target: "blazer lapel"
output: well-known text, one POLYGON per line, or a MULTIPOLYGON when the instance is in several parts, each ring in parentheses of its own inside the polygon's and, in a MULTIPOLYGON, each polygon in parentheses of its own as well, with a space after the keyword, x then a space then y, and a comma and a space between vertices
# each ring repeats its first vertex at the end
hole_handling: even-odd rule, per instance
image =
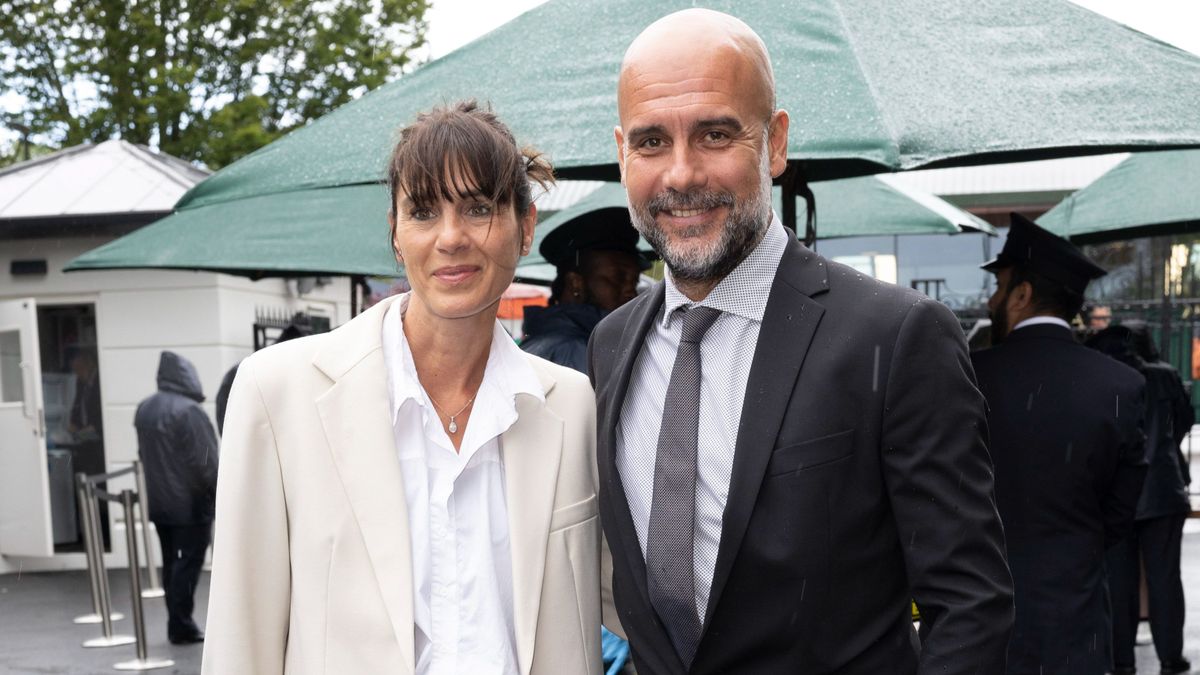
POLYGON ((412 673, 415 668, 413 630, 414 626, 410 536, 406 501, 388 405, 386 365, 381 351, 383 318, 390 301, 384 301, 342 328, 343 336, 315 357, 314 364, 334 380, 334 385, 317 400, 317 408, 336 467, 362 535, 380 592, 404 659, 403 672, 412 673))
MULTIPOLYGON (((530 673, 535 647, 535 639, 543 582, 549 530, 562 451, 563 421, 532 396, 517 396, 518 420, 501 437, 512 566, 514 622, 520 671, 524 675, 530 673)), ((538 369, 538 376, 547 395, 554 385, 554 380, 538 369)))
POLYGON ((647 588, 645 563, 615 459, 617 443, 616 430, 634 367, 648 332, 663 306, 666 286, 660 281, 647 293, 645 298, 632 314, 625 326, 614 362, 612 388, 605 394, 606 405, 599 429, 598 458, 599 481, 610 495, 620 539, 620 547, 614 547, 610 541, 610 550, 615 554, 619 551, 631 570, 638 590, 647 607, 650 602, 647 588))
POLYGON ((823 307, 810 297, 828 291, 827 267, 822 259, 792 238, 782 258, 770 292, 747 384, 737 437, 730 485, 703 632, 710 623, 744 536, 771 453, 800 371, 824 311, 823 307))

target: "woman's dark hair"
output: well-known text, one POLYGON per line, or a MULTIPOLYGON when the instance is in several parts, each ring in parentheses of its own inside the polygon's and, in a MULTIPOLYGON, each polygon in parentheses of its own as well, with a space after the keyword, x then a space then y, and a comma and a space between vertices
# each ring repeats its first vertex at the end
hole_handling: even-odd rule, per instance
POLYGON ((389 161, 388 184, 390 194, 391 240, 395 247, 395 211, 397 200, 403 194, 417 204, 428 204, 441 200, 464 199, 471 196, 487 199, 497 206, 511 206, 519 218, 527 215, 532 202, 531 181, 546 189, 554 183, 553 168, 542 154, 531 148, 520 148, 510 130, 490 109, 482 108, 472 99, 419 114, 415 122, 403 128, 389 161))

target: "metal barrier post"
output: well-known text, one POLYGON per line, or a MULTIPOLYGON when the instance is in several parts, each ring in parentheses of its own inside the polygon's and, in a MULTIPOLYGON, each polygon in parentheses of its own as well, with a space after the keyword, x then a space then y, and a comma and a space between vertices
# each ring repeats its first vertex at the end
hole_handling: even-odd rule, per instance
MULTIPOLYGON (((97 624, 102 622, 100 597, 98 577, 98 566, 95 559, 97 552, 97 547, 91 536, 91 530, 88 524, 86 477, 85 473, 76 473, 77 495, 77 505, 79 512, 79 522, 83 536, 84 542, 86 564, 89 574, 89 585, 92 602, 93 613, 78 616, 72 621, 76 624, 97 624)), ((118 612, 110 612, 110 620, 115 621, 123 619, 124 615, 118 612)))
POLYGON ((100 608, 99 612, 104 636, 84 641, 81 646, 88 648, 98 648, 125 645, 134 642, 133 636, 113 635, 111 605, 106 567, 103 558, 103 543, 99 512, 96 500, 95 488, 90 481, 85 481, 84 491, 86 504, 85 536, 91 539, 94 556, 100 608))
POLYGON ((133 464, 138 498, 137 503, 137 508, 140 518, 143 548, 145 554, 147 587, 142 590, 142 597, 147 598, 163 597, 165 592, 160 583, 158 569, 154 562, 154 557, 150 541, 150 522, 148 516, 148 499, 145 480, 144 467, 140 460, 134 460, 133 464))
POLYGON ((138 671, 170 667, 174 665, 174 661, 170 659, 151 659, 147 657, 144 616, 143 612, 140 567, 138 556, 137 539, 134 530, 134 514, 135 492, 125 489, 120 496, 124 509, 126 540, 128 550, 131 596, 136 637, 137 659, 116 663, 113 667, 118 670, 127 670, 138 671))

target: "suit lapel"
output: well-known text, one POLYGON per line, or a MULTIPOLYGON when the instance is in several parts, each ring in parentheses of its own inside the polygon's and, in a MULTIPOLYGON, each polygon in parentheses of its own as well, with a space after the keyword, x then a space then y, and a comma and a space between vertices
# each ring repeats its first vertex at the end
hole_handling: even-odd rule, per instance
MULTIPOLYGON (((503 462, 511 555, 515 631, 520 672, 526 674, 530 673, 535 647, 535 639, 543 582, 550 521, 553 509, 562 450, 563 422, 534 397, 521 395, 517 397, 518 420, 501 436, 501 450, 503 462)), ((554 385, 554 380, 538 369, 538 374, 547 395, 554 385)))
POLYGON ((791 238, 782 258, 769 295, 749 375, 738 431, 728 497, 706 615, 706 629, 712 618, 744 537, 771 454, 802 365, 806 357, 824 310, 812 297, 828 290, 827 268, 823 260, 791 238))
MULTIPOLYGON (((605 394, 606 404, 600 427, 600 440, 598 445, 599 465, 598 470, 601 483, 611 496, 620 539, 619 551, 631 570, 638 590, 644 602, 649 605, 644 559, 615 461, 617 443, 616 430, 634 367, 648 332, 663 306, 666 287, 660 281, 648 293, 631 315, 624 328, 613 364, 613 387, 605 394)), ((614 553, 619 550, 610 543, 610 548, 614 553)))
POLYGON ((379 589, 404 660, 402 672, 414 672, 413 607, 410 537, 407 506, 388 405, 386 366, 381 349, 383 317, 391 301, 384 301, 342 328, 343 335, 314 358, 314 364, 334 380, 334 385, 317 400, 317 408, 336 467, 363 538, 379 589))

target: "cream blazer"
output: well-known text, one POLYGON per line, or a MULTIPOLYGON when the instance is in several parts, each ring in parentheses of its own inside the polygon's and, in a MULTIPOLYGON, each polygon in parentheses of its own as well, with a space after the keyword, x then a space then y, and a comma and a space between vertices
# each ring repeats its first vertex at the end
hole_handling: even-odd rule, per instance
MULTIPOLYGON (((386 370, 381 348, 382 321, 390 301, 384 301, 331 333, 286 342, 254 354, 241 364, 229 401, 219 473, 212 572, 203 669, 207 675, 254 674, 411 675, 414 671, 413 593, 407 507, 391 423, 386 370)), ((529 357, 546 393, 545 405, 530 397, 517 397, 518 420, 501 438, 511 545, 516 649, 522 675, 600 674, 601 576, 610 569, 597 515, 594 394, 585 376, 533 356, 529 357)), ((604 612, 615 629, 615 613, 604 612)))

